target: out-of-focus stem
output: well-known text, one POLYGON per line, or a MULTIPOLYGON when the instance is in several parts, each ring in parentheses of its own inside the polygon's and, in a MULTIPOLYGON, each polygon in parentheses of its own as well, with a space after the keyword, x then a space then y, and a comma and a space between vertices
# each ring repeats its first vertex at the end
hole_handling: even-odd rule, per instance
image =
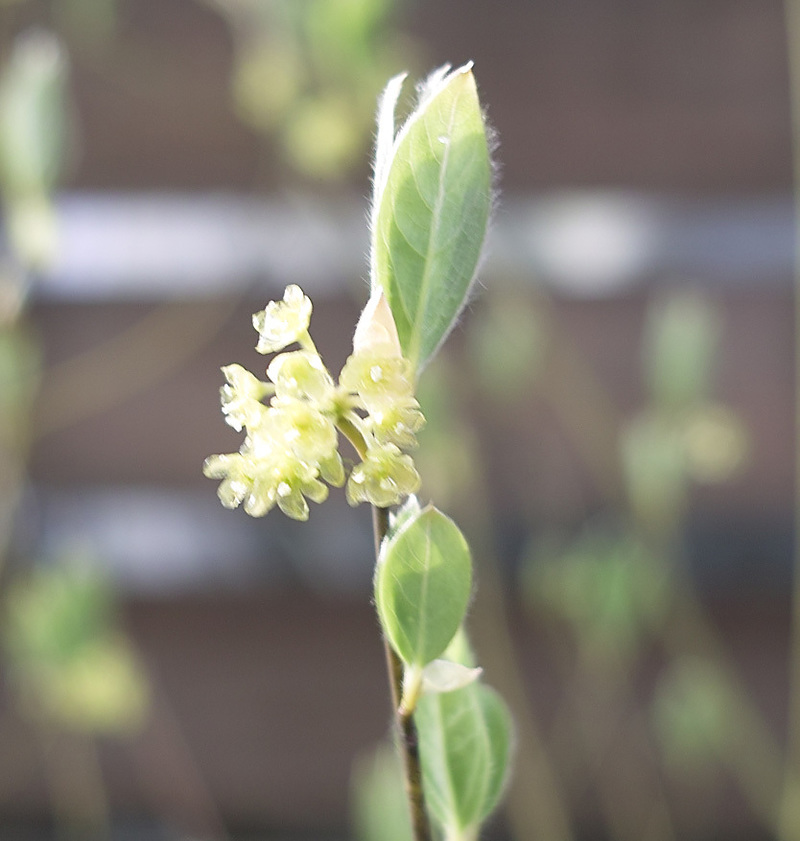
POLYGON ((800 0, 786 0, 785 9, 792 131, 792 147, 795 207, 795 284, 794 288, 795 334, 794 338, 795 354, 795 467, 794 566, 792 596, 792 624, 789 667, 790 681, 787 744, 783 797, 781 809, 779 837, 784 841, 797 841, 800 837, 800 542, 797 531, 800 520, 800 133, 800 0))
POLYGON ((477 543, 475 555, 479 560, 481 598, 476 601, 473 617, 486 662, 491 664, 491 681, 507 700, 514 713, 516 740, 514 770, 506 799, 506 816, 515 841, 552 838, 561 841, 573 841, 574 836, 567 807, 564 801, 558 780, 529 700, 506 616, 507 609, 496 558, 489 547, 488 526, 477 513, 472 522, 475 535, 471 535, 473 544, 477 543))
POLYGON ((154 694, 149 725, 133 744, 133 758, 139 770, 143 791, 152 800, 152 809, 161 816, 165 824, 179 826, 184 837, 201 838, 205 841, 230 841, 219 809, 187 742, 176 713, 168 696, 158 685, 155 677, 151 675, 150 680, 154 694))
MULTIPOLYGON (((622 509, 626 503, 618 456, 618 434, 621 424, 619 411, 608 393, 572 342, 564 338, 562 329, 552 329, 552 347, 549 366, 538 382, 539 392, 557 414, 581 455, 598 491, 612 504, 622 509)), ((540 306, 553 308, 544 302, 540 306)), ((550 318, 556 317, 549 311, 550 318)))
POLYGON ((792 841, 799 837, 795 834, 785 834, 779 814, 781 766, 781 751, 764 718, 738 674, 723 640, 709 619, 690 582, 685 576, 677 578, 676 586, 680 595, 676 603, 676 615, 673 621, 665 624, 660 633, 660 641, 669 660, 676 661, 688 655, 698 655, 716 665, 731 693, 732 712, 738 724, 735 738, 728 741, 718 759, 736 780, 744 797, 759 820, 782 841, 792 841))
POLYGON ((52 729, 49 724, 39 724, 39 731, 44 760, 44 767, 50 792, 56 826, 57 837, 67 840, 78 839, 101 839, 109 837, 110 828, 109 809, 96 746, 91 737, 64 734, 52 729))

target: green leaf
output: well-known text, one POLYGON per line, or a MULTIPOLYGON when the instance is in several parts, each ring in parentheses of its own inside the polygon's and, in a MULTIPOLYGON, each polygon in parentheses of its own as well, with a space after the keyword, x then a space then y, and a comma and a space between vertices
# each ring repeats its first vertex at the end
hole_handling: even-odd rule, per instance
POLYGON ((621 432, 621 453, 628 494, 637 516, 643 521, 654 526, 662 527, 680 517, 688 501, 688 481, 685 442, 681 427, 667 414, 651 410, 645 410, 630 421, 621 432))
POLYGON ((454 324, 466 300, 476 270, 487 227, 491 197, 491 171, 487 135, 470 64, 451 72, 447 66, 432 74, 422 91, 419 105, 395 138, 389 156, 384 131, 399 90, 399 82, 393 79, 381 107, 381 147, 378 151, 372 217, 372 284, 383 287, 396 323, 404 355, 419 369, 431 357, 454 324))
POLYGON ((693 290, 678 290, 657 301, 650 307, 644 339, 644 360, 646 380, 654 401, 663 409, 681 410, 704 399, 710 390, 714 364, 721 327, 719 314, 711 301, 693 290))
POLYGON ((526 295, 508 293, 489 295, 478 319, 473 318, 467 336, 470 361, 476 372, 479 383, 489 399, 501 402, 505 406, 512 405, 529 394, 543 372, 552 338, 552 326, 544 309, 536 306, 526 295))
POLYGON ((384 542, 377 567, 375 581, 375 600, 382 627, 392 645, 404 662, 410 666, 424 666, 441 655, 457 631, 465 615, 470 595, 472 573, 469 549, 463 535, 453 521, 429 505, 408 519, 384 542))
POLYGON ((722 670, 714 663, 692 655, 685 655, 677 660, 662 676, 656 688, 651 715, 669 770, 680 775, 701 773, 721 758, 736 740, 736 734, 744 729, 734 691, 722 670))
POLYGON ((359 841, 413 841, 408 804, 405 793, 402 768, 396 749, 391 743, 383 742, 356 758, 351 779, 351 813, 355 838, 359 841))
POLYGON ((113 613, 113 603, 108 583, 81 560, 39 568, 29 577, 17 579, 6 594, 4 625, 4 642, 11 660, 23 668, 50 668, 81 659, 86 649, 108 633, 113 613))
POLYGON ((512 743, 512 725, 510 713, 498 694, 484 684, 476 683, 452 692, 423 696, 419 701, 415 717, 420 739, 420 750, 426 802, 432 814, 449 834, 459 834, 471 828, 477 828, 496 807, 508 775, 512 743))
POLYGON ((0 82, 0 179, 11 198, 46 194, 56 186, 65 162, 65 144, 69 131, 68 123, 67 84, 68 65, 66 55, 58 38, 41 30, 23 35, 16 39, 8 64, 0 82))

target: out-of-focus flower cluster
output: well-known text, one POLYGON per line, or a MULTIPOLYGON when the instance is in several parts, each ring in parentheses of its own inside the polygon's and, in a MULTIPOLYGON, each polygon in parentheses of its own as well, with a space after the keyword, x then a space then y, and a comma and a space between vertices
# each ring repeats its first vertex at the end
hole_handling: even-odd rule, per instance
POLYGON ((228 425, 247 434, 238 453, 214 455, 205 460, 204 475, 222 480, 217 493, 224 506, 234 508, 241 504, 250 516, 263 516, 276 505, 291 518, 306 520, 309 515, 308 499, 318 503, 326 500, 330 486, 340 487, 346 483, 346 496, 351 506, 365 501, 381 507, 391 507, 419 489, 420 479, 411 457, 405 451, 416 446, 416 434, 425 421, 414 395, 415 379, 413 368, 385 328, 365 332, 379 336, 377 341, 356 341, 353 354, 346 361, 337 385, 323 363, 308 333, 313 304, 297 285, 287 287, 282 301, 272 303, 252 317, 259 339, 256 349, 262 353, 276 353, 295 343, 301 349, 279 353, 267 367, 268 381, 262 381, 238 364, 222 368, 227 382, 221 389, 222 410, 228 425), (339 451, 339 431, 351 440, 361 459, 348 473, 339 451))

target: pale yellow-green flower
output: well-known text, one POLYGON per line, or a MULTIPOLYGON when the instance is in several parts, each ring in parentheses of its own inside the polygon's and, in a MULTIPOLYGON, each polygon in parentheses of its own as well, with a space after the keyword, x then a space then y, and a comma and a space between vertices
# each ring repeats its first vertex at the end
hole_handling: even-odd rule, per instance
POLYGON ((267 375, 275 385, 277 397, 282 398, 303 399, 311 402, 320 408, 328 408, 334 398, 335 388, 333 380, 318 354, 302 350, 280 354, 273 359, 267 370, 267 375))
POLYGON ((283 350, 286 346, 299 341, 307 336, 313 304, 297 285, 291 285, 286 287, 282 301, 269 303, 265 309, 253 314, 253 325, 260 335, 256 349, 259 353, 266 354, 283 350))
POLYGON ((258 423, 266 408, 261 401, 269 392, 269 386, 256 378, 253 374, 236 363, 222 368, 228 384, 221 387, 220 392, 222 409, 226 422, 237 431, 258 423))
POLYGON ((301 520, 308 519, 309 511, 305 496, 318 503, 327 498, 328 488, 319 479, 319 466, 306 463, 287 450, 272 445, 264 439, 248 437, 239 453, 210 456, 204 464, 204 474, 210 478, 222 479, 217 494, 225 507, 234 508, 241 504, 249 515, 257 517, 264 516, 276 505, 290 517, 301 520))
POLYGON ((238 507, 251 491, 253 483, 249 464, 241 453, 211 455, 204 461, 203 472, 207 478, 222 480, 217 491, 218 496, 224 507, 232 509, 238 507))
POLYGON ((419 475, 410 457, 393 444, 375 444, 368 449, 364 460, 353 468, 346 487, 347 500, 352 506, 362 502, 368 502, 379 507, 388 507, 398 504, 402 499, 418 490, 421 484, 419 475))
POLYGON ((276 504, 286 515, 298 520, 308 520, 309 508, 305 496, 317 503, 323 502, 328 496, 328 487, 318 479, 318 471, 315 467, 297 459, 287 452, 277 454, 277 457, 264 464, 265 469, 256 472, 251 492, 244 500, 245 511, 252 516, 264 516, 276 504))
POLYGON ((337 455, 338 435, 332 418, 315 408, 313 404, 304 401, 287 398, 283 399, 275 398, 268 413, 269 427, 263 431, 259 428, 254 431, 253 436, 266 437, 272 444, 280 447, 306 463, 315 465, 324 460, 327 461, 337 455))
POLYGON ((390 355, 388 346, 377 347, 354 353, 347 360, 340 375, 340 386, 359 395, 365 409, 369 412, 390 406, 399 401, 406 402, 413 397, 415 387, 413 371, 410 361, 401 356, 390 355))
POLYGON ((417 446, 416 434, 426 422, 415 398, 408 398, 379 408, 375 408, 365 419, 364 426, 375 438, 379 443, 392 443, 402 449, 411 449, 417 446))
POLYGON ((346 361, 337 386, 315 349, 307 330, 313 306, 297 286, 288 286, 282 301, 273 302, 252 318, 259 335, 258 350, 263 353, 277 352, 296 342, 301 349, 277 354, 266 369, 270 382, 263 382, 237 364, 223 368, 227 383, 221 389, 222 410, 229 425, 247 434, 239 452, 208 457, 204 465, 204 475, 221 480, 217 495, 229 509, 242 505, 248 514, 261 517, 276 506, 295 519, 309 518, 308 499, 319 503, 328 496, 328 486, 343 486, 347 478, 343 461, 338 449, 340 428, 348 434, 361 436, 356 445, 364 460, 353 468, 347 481, 346 496, 352 505, 365 501, 384 508, 394 505, 419 488, 420 480, 411 457, 402 451, 416 446, 416 434, 425 421, 414 396, 415 380, 411 364, 402 355, 388 305, 382 295, 374 295, 365 309, 355 334, 353 355, 346 361))

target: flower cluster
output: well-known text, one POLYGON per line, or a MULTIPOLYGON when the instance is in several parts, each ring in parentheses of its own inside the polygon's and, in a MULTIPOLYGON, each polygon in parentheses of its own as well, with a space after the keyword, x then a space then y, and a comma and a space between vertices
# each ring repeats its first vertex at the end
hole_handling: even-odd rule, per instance
POLYGON ((325 367, 308 333, 312 304, 298 286, 288 286, 282 301, 271 303, 252 318, 260 337, 256 349, 262 353, 277 353, 267 368, 267 383, 236 364, 222 368, 227 383, 221 389, 222 410, 228 425, 247 434, 238 453, 209 456, 204 465, 205 476, 222 480, 217 493, 224 506, 234 508, 241 504, 250 516, 263 516, 276 505, 290 517, 303 521, 309 517, 308 499, 318 503, 327 499, 328 487, 346 485, 346 496, 351 506, 366 501, 382 508, 394 505, 419 488, 420 479, 411 457, 404 451, 416 446, 416 434, 425 422, 414 394, 415 377, 411 364, 402 355, 388 308, 381 294, 374 296, 363 312, 354 340, 354 350, 344 366, 337 385, 325 367), (340 430, 351 441, 362 460, 347 474, 338 448, 340 430), (278 353, 295 344, 301 349, 278 353))

